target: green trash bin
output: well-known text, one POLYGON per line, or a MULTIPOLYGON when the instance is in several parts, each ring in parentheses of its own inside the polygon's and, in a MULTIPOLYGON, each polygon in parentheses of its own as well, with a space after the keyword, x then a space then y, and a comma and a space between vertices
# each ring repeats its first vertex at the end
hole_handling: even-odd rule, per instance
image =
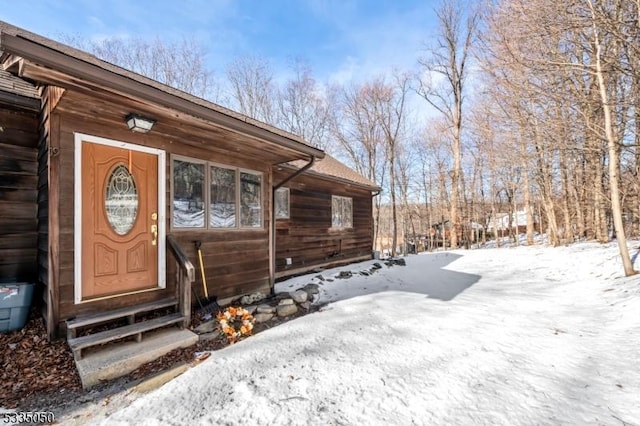
POLYGON ((0 283, 0 333, 16 330, 22 328, 26 323, 28 317, 34 290, 35 284, 31 283, 16 283, 6 284, 0 283))

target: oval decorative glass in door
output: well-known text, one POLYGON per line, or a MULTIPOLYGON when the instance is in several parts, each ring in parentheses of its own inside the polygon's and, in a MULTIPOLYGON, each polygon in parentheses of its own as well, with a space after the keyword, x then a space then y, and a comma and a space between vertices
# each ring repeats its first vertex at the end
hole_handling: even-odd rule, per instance
POLYGON ((134 178, 129 171, 124 165, 118 165, 111 173, 107 180, 105 195, 105 203, 106 215, 109 223, 115 232, 119 235, 125 235, 133 228, 138 212, 138 194, 134 178))

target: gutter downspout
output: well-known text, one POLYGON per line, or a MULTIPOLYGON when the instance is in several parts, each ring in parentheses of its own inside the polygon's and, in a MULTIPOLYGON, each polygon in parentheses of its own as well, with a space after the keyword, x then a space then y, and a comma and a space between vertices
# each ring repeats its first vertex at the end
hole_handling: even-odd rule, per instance
POLYGON ((272 187, 271 196, 270 239, 269 251, 270 265, 269 277, 270 283, 270 293, 273 297, 275 293, 275 279, 276 261, 275 257, 276 253, 276 228, 275 205, 275 191, 313 166, 317 158, 315 155, 311 155, 308 163, 291 175, 272 187))
POLYGON ((312 155, 308 163, 300 169, 273 187, 273 192, 274 192, 285 184, 299 175, 303 173, 311 167, 312 167, 316 160, 316 157, 312 155))

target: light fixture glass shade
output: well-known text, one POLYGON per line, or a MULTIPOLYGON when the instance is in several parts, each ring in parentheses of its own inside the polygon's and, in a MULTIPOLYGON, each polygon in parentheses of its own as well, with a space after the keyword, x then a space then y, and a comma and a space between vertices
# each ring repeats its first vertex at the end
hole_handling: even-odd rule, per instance
POLYGON ((127 125, 130 130, 142 133, 146 133, 150 131, 156 121, 136 114, 131 113, 125 118, 127 125))

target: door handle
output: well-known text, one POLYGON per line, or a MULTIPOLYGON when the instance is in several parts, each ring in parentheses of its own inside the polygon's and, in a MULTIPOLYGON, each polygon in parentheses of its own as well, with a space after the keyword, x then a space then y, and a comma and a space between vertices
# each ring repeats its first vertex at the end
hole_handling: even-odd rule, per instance
POLYGON ((151 219, 154 223, 151 225, 151 229, 150 231, 152 235, 152 239, 151 242, 152 246, 156 246, 157 245, 158 233, 158 227, 156 221, 157 223, 158 216, 156 212, 151 213, 151 219))
POLYGON ((152 238, 151 243, 153 246, 157 245, 158 231, 158 227, 156 224, 152 224, 154 225, 151 225, 151 230, 152 238))
POLYGON ((158 223, 157 225, 158 217, 158 213, 154 212, 152 213, 151 214, 151 221, 152 219, 153 223, 151 226, 151 245, 154 246, 158 244, 158 223))

